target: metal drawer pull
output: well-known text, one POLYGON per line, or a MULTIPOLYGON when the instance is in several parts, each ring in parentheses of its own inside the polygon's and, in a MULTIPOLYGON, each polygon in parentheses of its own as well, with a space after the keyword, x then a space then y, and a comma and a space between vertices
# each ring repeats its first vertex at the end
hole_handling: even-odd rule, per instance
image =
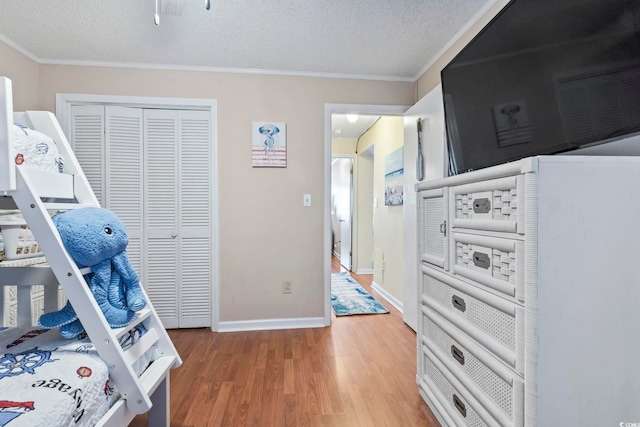
POLYGON ((462 365, 464 365, 465 361, 464 355, 463 352, 454 345, 452 345, 451 348, 451 352, 453 357, 462 365))
POLYGON ((474 252, 472 258, 473 256, 473 261, 474 265, 481 268, 488 269, 490 266, 490 259, 488 255, 484 253, 480 252, 474 252))
POLYGON ((447 229, 446 231, 447 225, 447 221, 445 220, 444 222, 439 225, 440 229, 440 231, 446 238, 447 233, 447 229))
POLYGON ((456 394, 453 394, 453 401, 456 408, 462 415, 464 417, 466 417, 466 407, 464 403, 460 400, 456 394))
POLYGON ((463 298, 460 297, 456 295, 452 296, 452 303, 455 308, 463 312, 466 310, 466 304, 463 298))
POLYGON ((473 209, 475 213, 488 213, 491 209, 491 203, 489 199, 487 198, 483 198, 479 199, 474 199, 473 204, 473 209))

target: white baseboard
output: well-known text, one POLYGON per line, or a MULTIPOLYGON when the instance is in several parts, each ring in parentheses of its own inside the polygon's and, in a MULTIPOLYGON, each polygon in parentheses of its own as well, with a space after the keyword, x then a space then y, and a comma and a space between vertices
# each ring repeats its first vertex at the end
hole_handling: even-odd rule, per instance
POLYGON ((359 269, 354 273, 359 274, 373 274, 373 269, 359 269))
POLYGON ((401 313, 403 313, 403 304, 396 298, 379 285, 374 281, 373 281, 371 286, 373 290, 374 290, 378 293, 388 302, 394 307, 401 313))
POLYGON ((322 317, 315 318, 297 318, 275 319, 240 321, 219 322, 217 332, 232 332, 247 331, 270 330, 289 329, 314 328, 325 327, 324 318, 322 317))

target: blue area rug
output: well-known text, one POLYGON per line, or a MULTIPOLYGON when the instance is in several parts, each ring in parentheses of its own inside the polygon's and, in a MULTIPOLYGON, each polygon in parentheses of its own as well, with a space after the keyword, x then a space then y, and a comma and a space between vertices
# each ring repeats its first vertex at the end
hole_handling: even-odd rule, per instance
POLYGON ((331 300, 333 310, 336 316, 342 316, 360 314, 370 314, 389 313, 389 311, 377 301, 345 271, 340 273, 333 273, 331 277, 331 300))

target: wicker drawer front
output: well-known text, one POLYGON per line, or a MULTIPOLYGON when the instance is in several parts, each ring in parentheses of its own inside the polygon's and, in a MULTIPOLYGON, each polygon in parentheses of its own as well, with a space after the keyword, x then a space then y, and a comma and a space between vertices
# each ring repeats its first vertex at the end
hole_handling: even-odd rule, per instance
POLYGON ((495 418, 503 425, 523 426, 524 422, 524 381, 518 375, 476 344, 451 324, 428 308, 423 306, 422 310, 423 334, 421 338, 423 345, 430 349, 451 372, 462 383, 471 391, 479 390, 475 395, 490 413, 495 418))
POLYGON ((524 366, 524 311, 523 307, 426 266, 422 266, 422 278, 421 282, 422 292, 421 302, 443 317, 472 338, 490 352, 502 360, 522 375, 524 366))
POLYGON ((421 346, 422 352, 420 357, 424 375, 420 380, 420 387, 427 387, 438 400, 447 413, 457 425, 463 425, 473 427, 495 426, 500 425, 465 387, 456 379, 433 353, 425 346, 421 346))
POLYGON ((453 271, 458 274, 478 283, 482 284, 524 302, 524 241, 459 233, 453 233, 452 237, 455 250, 455 256, 453 260, 453 271))
POLYGON ((453 227, 460 228, 466 228, 495 231, 524 233, 524 175, 508 177, 451 187, 451 198, 453 217, 453 227))

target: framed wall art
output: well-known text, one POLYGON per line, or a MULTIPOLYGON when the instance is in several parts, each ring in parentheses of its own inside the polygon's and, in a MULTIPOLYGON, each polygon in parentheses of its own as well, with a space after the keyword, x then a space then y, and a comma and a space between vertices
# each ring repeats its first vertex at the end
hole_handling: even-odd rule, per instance
POLYGON ((385 159, 384 179, 385 183, 385 206, 399 205, 403 205, 403 176, 404 172, 403 147, 400 147, 386 156, 385 159))
POLYGON ((252 167, 287 167, 286 123, 280 122, 252 122, 252 167))

